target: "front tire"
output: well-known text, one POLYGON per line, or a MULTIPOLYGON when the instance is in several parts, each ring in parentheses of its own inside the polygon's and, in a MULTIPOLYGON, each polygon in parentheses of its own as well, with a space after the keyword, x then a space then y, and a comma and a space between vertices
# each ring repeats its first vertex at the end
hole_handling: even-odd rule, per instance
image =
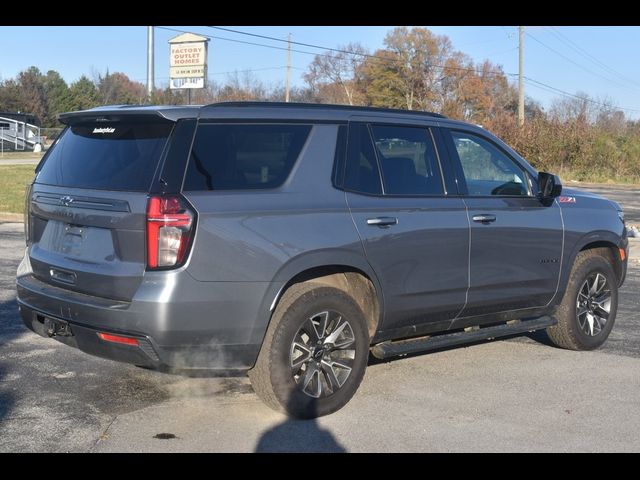
POLYGON ((363 378, 368 359, 369 341, 366 319, 356 302, 345 292, 329 286, 310 282, 294 285, 285 292, 273 315, 255 366, 248 374, 256 394, 270 407, 298 418, 314 418, 332 413, 343 407, 352 398, 363 378))
POLYGON ((607 339, 613 327, 617 311, 618 299, 618 280, 610 263, 598 250, 586 250, 579 253, 574 264, 563 300, 556 310, 555 316, 558 322, 555 326, 549 327, 547 333, 551 341, 558 347, 574 350, 590 350, 600 347, 607 339))

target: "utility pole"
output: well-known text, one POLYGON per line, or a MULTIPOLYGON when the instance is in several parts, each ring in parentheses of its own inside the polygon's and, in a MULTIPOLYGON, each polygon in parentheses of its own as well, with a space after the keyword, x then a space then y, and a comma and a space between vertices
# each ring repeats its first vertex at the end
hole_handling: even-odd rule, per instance
POLYGON ((291 63, 291 35, 289 32, 288 37, 287 63, 286 83, 285 88, 285 102, 290 102, 290 85, 291 63))
POLYGON ((147 62, 147 93, 150 100, 154 87, 154 26, 147 26, 148 41, 147 62))
POLYGON ((524 97, 525 99, 524 90, 523 65, 524 45, 524 37, 525 33, 524 26, 519 26, 519 87, 518 94, 519 92, 518 105, 518 125, 523 127, 524 123, 524 97))

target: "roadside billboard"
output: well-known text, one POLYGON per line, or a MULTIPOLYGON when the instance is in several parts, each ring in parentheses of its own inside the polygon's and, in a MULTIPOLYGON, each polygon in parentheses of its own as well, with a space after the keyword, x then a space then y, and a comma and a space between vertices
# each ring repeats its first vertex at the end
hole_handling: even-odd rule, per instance
POLYGON ((170 78, 169 85, 171 89, 184 89, 205 88, 207 75, 207 52, 208 38, 190 33, 186 33, 177 36, 169 40, 170 48, 170 78))

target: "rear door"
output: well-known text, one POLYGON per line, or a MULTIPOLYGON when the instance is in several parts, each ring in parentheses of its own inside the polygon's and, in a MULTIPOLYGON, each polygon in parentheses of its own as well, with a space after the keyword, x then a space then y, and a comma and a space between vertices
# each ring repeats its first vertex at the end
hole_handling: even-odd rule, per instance
MULTIPOLYGON (((468 190, 464 200, 468 207, 471 227, 470 284, 467 304, 460 317, 468 317, 545 306, 553 297, 557 288, 561 262, 563 238, 563 228, 560 210, 556 203, 546 207, 534 194, 534 187, 531 174, 496 142, 478 132, 450 129, 443 129, 442 133, 447 141, 460 177, 460 184, 468 190)), ((453 326, 465 326, 462 319, 453 326)))
POLYGON ((45 157, 37 172, 30 196, 29 254, 35 278, 56 286, 97 296, 121 300, 130 300, 141 282, 146 266, 145 232, 148 195, 161 166, 175 123, 149 116, 142 119, 111 122, 88 120, 69 126, 45 157))
POLYGON ((352 123, 350 129, 344 184, 348 204, 364 246, 366 256, 382 284, 385 306, 382 330, 408 329, 405 333, 415 332, 415 325, 421 325, 421 329, 446 329, 464 305, 468 281, 469 226, 464 203, 445 181, 448 171, 442 171, 432 132, 428 126, 352 123))

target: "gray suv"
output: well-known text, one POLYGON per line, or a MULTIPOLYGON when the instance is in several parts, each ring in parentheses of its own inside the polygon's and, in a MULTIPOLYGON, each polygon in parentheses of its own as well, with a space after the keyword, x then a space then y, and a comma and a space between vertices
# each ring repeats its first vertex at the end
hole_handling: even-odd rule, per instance
POLYGON ((482 128, 429 113, 339 106, 250 102, 181 107, 112 106, 60 115, 67 127, 39 165, 26 199, 26 252, 17 274, 18 303, 24 323, 34 331, 98 356, 159 369, 185 370, 194 369, 247 372, 257 393, 269 406, 303 419, 331 413, 348 403, 361 381, 370 355, 384 359, 467 342, 546 329, 550 341, 560 347, 583 351, 601 346, 614 326, 619 288, 625 278, 627 245, 623 213, 617 203, 588 193, 563 189, 557 176, 536 171, 516 152, 482 128))

